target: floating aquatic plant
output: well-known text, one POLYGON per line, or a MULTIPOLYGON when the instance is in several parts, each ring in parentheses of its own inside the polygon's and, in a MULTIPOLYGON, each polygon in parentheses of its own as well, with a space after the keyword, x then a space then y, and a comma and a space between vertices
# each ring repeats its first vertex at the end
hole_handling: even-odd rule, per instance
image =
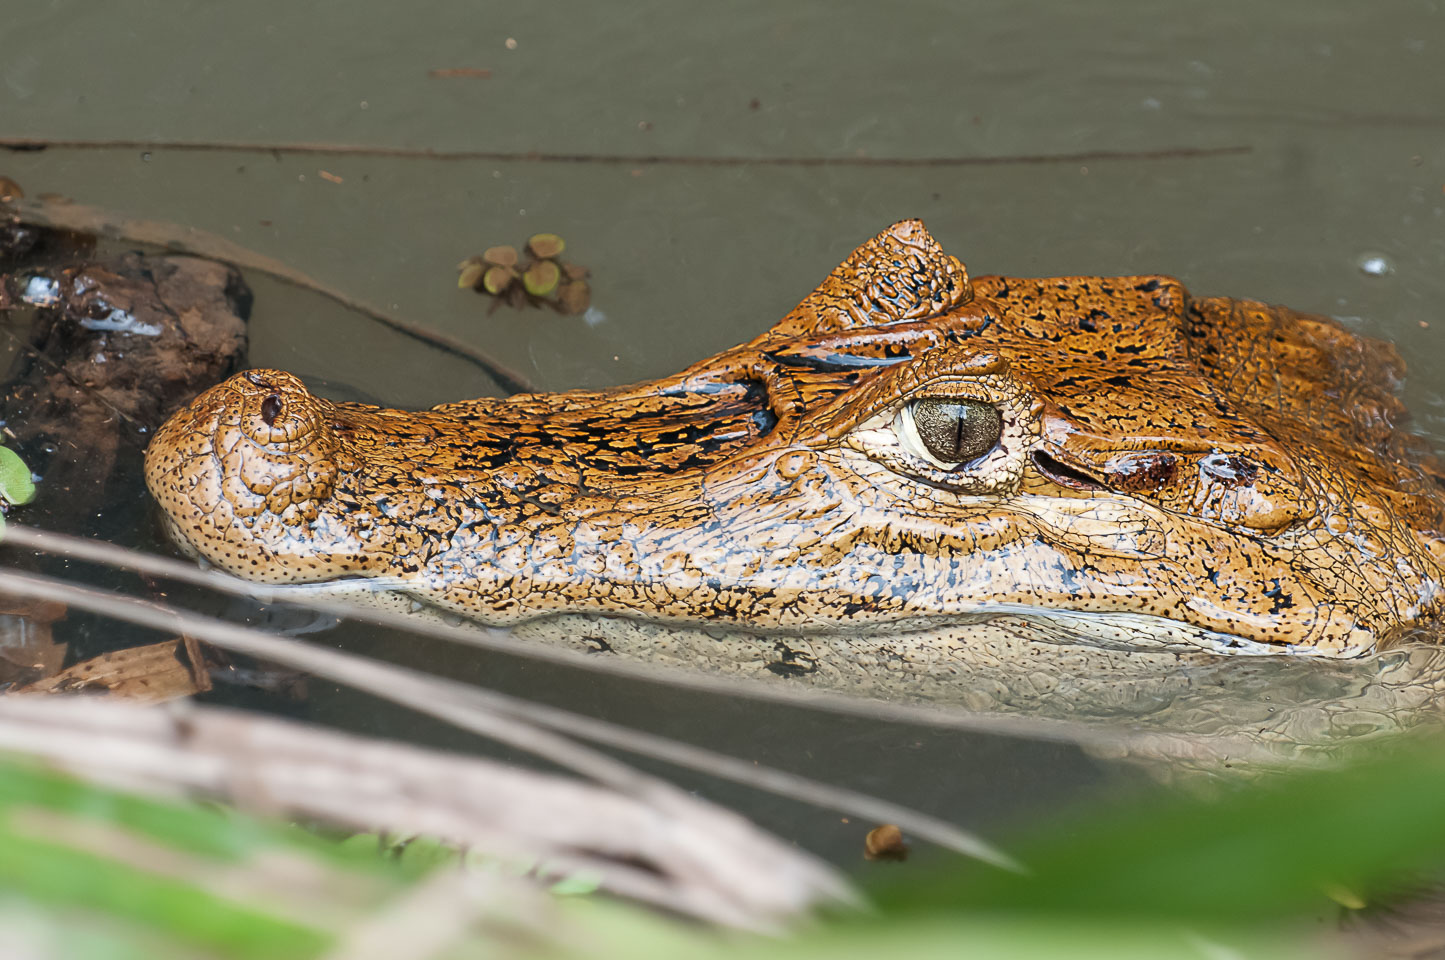
POLYGON ((470 288, 494 297, 493 309, 505 303, 517 308, 528 306, 549 306, 561 313, 575 315, 585 312, 590 304, 590 289, 586 281, 588 270, 576 264, 561 261, 560 256, 567 247, 563 238, 554 233, 540 233, 531 237, 525 246, 525 257, 510 245, 494 246, 459 263, 458 288, 470 288))
POLYGON ((4 529, 4 514, 10 506, 28 504, 34 498, 36 489, 29 469, 15 452, 5 447, 0 447, 0 532, 4 529))
POLYGON ((561 275, 561 270, 555 262, 550 260, 541 260, 532 264, 522 275, 524 287, 531 296, 544 298, 550 296, 557 290, 561 275))

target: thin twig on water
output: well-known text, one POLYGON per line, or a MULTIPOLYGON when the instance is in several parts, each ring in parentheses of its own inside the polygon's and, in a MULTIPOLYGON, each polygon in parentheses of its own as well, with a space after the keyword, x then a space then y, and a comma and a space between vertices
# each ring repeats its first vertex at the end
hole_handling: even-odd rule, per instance
POLYGON ((662 749, 662 738, 383 662, 318 647, 135 598, 121 596, 49 578, 0 570, 0 593, 45 599, 156 629, 182 632, 225 649, 304 671, 371 694, 536 755, 618 789, 665 805, 681 792, 674 787, 543 728, 564 729, 573 737, 590 739, 822 807, 870 819, 890 821, 924 839, 995 865, 1017 870, 1016 862, 978 837, 906 807, 774 769, 748 763, 695 746, 673 743, 662 749))
POLYGON ((1064 153, 936 156, 930 157, 874 156, 841 154, 837 156, 629 154, 454 150, 419 147, 395 147, 354 144, 294 142, 266 143, 239 141, 103 140, 15 137, 0 138, 0 148, 22 151, 50 149, 76 149, 199 152, 223 152, 405 158, 440 160, 629 166, 654 166, 663 165, 717 167, 763 166, 806 167, 947 167, 1093 163, 1117 161, 1168 161, 1245 155, 1253 151, 1251 145, 1230 145, 1209 147, 1177 146, 1135 150, 1101 150, 1064 153))

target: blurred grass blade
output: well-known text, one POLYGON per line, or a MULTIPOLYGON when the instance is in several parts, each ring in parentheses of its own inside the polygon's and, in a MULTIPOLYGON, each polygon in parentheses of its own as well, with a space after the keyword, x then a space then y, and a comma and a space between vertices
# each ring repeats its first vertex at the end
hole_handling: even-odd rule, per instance
POLYGON ((1220 786, 1227 794, 1219 800, 1176 794, 1139 797, 1130 802, 1033 825, 1012 847, 1032 871, 1025 877, 954 864, 928 875, 893 880, 874 892, 888 908, 908 914, 965 907, 973 910, 1098 917, 1166 917, 1189 922, 1276 923, 1286 916, 1339 911, 1342 896, 1374 904, 1381 890, 1397 890, 1445 862, 1445 751, 1438 739, 1407 741, 1365 763, 1338 770, 1318 770, 1220 786))

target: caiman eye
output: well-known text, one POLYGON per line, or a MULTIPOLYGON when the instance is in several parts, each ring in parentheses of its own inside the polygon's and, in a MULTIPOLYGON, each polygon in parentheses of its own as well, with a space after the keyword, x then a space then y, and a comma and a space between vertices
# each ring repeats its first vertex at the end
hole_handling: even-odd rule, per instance
POLYGON ((1003 427, 1002 418, 997 408, 990 403, 966 398, 922 398, 909 403, 900 411, 900 435, 904 446, 917 456, 921 456, 946 469, 974 461, 992 451, 999 443, 1003 427))

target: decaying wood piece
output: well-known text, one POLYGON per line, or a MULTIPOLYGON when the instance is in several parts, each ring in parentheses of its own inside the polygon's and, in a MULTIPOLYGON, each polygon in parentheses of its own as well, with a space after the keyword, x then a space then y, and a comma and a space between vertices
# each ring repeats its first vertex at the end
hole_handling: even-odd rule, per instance
POLYGON ((77 693, 118 697, 138 703, 158 703, 185 697, 211 689, 211 680, 200 651, 199 643, 189 636, 110 652, 83 661, 27 685, 13 689, 12 693, 46 694, 77 693))
POLYGON ((159 709, 80 698, 9 697, 0 700, 0 749, 41 759, 79 777, 146 793, 176 793, 220 799, 254 812, 323 822, 349 830, 423 834, 503 858, 544 859, 562 869, 588 869, 601 877, 603 889, 723 925, 756 930, 775 930, 804 916, 813 906, 851 897, 847 883, 834 870, 724 810, 697 799, 669 795, 666 804, 562 776, 535 772, 480 758, 455 755, 323 730, 291 722, 187 703, 159 709))

